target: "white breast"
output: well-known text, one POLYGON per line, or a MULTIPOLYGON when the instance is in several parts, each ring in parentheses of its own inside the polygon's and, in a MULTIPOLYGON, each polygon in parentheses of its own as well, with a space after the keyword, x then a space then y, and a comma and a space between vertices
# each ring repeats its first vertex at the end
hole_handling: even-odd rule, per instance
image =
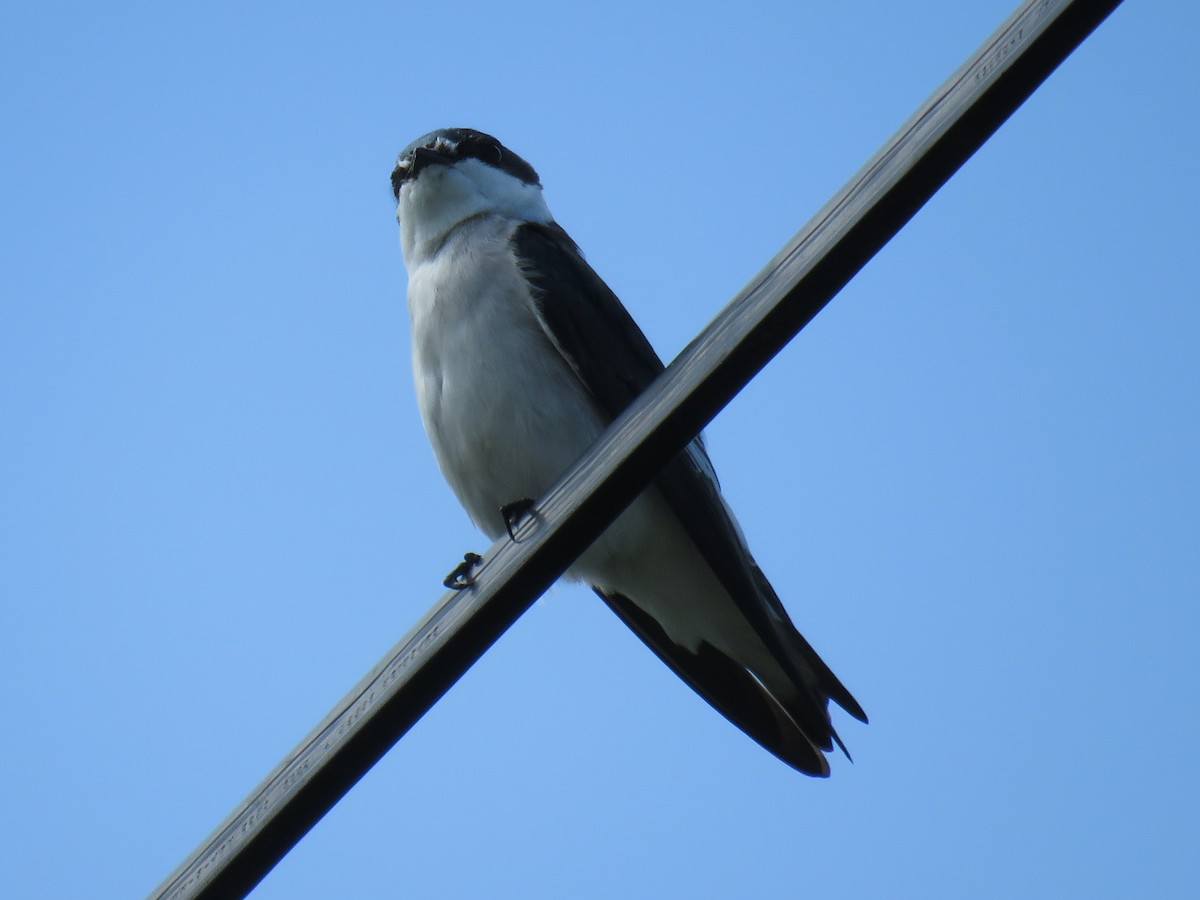
POLYGON ((409 270, 409 304, 412 328, 414 377, 421 417, 445 477, 476 524, 494 540, 504 531, 499 506, 525 498, 538 498, 601 433, 604 424, 578 380, 544 334, 533 311, 528 284, 519 271, 508 241, 517 223, 499 216, 482 216, 460 224, 434 255, 409 270))
MULTIPOLYGON (((583 385, 543 331, 534 312, 528 287, 509 245, 518 222, 504 216, 484 214, 462 222, 408 266, 414 376, 420 413, 443 474, 474 522, 494 541, 505 531, 499 507, 518 500, 540 498, 600 435, 606 424, 583 385)), ((567 576, 625 595, 658 620, 677 643, 696 651, 702 639, 747 658, 763 649, 661 496, 652 488, 641 495, 568 571, 567 576), (701 598, 725 598, 713 604, 701 598)))

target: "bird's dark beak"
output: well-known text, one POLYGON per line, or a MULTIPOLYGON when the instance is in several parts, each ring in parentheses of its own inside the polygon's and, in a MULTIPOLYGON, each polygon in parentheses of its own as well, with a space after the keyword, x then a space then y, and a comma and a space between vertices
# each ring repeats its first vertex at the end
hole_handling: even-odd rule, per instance
POLYGON ((451 165, 455 160, 453 156, 431 149, 423 147, 419 147, 412 151, 407 167, 397 166, 394 170, 391 177, 393 192, 398 200, 400 188, 403 184, 416 178, 424 169, 434 165, 451 165))
POLYGON ((435 150, 423 147, 419 147, 414 151, 411 165, 409 171, 409 177, 414 178, 424 169, 432 165, 442 164, 449 165, 454 162, 454 158, 448 154, 442 153, 435 150))

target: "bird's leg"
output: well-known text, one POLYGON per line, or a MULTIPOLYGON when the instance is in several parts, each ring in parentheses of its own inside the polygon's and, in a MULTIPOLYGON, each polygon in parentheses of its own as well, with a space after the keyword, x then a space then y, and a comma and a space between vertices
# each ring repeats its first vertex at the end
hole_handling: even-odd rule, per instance
POLYGON ((515 542, 519 542, 514 531, 524 517, 528 515, 534 504, 533 499, 524 498, 500 506, 500 512, 505 524, 506 530, 510 538, 515 542))
POLYGON ((482 561, 482 557, 478 554, 468 551, 464 556, 463 561, 444 578, 443 584, 446 588, 457 591, 465 589, 474 583, 474 577, 470 574, 472 569, 482 561))

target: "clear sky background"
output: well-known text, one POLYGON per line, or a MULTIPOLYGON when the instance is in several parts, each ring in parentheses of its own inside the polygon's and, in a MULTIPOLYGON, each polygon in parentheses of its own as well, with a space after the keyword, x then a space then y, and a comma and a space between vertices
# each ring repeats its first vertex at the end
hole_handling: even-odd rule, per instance
MULTIPOLYGON (((440 579, 465 550, 485 547, 442 482, 414 410, 404 280, 388 178, 396 152, 418 134, 449 124, 489 130, 539 168, 550 207, 670 359, 1009 13, 1015 0, 905 4, 863 1, 833 4, 9 3, 0 14, 0 181, 0 558, 4 893, 14 897, 140 897, 167 875, 441 594, 440 579)), ((1197 276, 1200 127, 1195 45, 1200 9, 1189 0, 1125 3, 708 430, 711 452, 752 546, 799 626, 868 709, 869 727, 834 714, 856 763, 835 758, 829 781, 800 777, 741 734, 684 687, 585 589, 560 585, 538 603, 258 888, 255 897, 1176 897, 1197 892, 1200 584, 1200 280, 1197 276)))

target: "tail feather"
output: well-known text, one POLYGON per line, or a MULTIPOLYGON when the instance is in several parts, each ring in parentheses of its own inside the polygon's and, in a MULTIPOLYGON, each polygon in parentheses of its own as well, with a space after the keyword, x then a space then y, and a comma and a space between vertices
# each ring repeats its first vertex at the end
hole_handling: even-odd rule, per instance
POLYGON ((832 750, 831 736, 841 747, 841 742, 827 722, 815 722, 811 706, 781 700, 757 677, 734 659, 706 642, 695 653, 673 642, 655 620, 619 593, 609 593, 596 589, 597 593, 640 639, 706 701, 766 749, 797 770, 816 777, 826 777, 831 773, 823 749, 832 750), (798 712, 804 712, 803 718, 797 719, 798 712))

